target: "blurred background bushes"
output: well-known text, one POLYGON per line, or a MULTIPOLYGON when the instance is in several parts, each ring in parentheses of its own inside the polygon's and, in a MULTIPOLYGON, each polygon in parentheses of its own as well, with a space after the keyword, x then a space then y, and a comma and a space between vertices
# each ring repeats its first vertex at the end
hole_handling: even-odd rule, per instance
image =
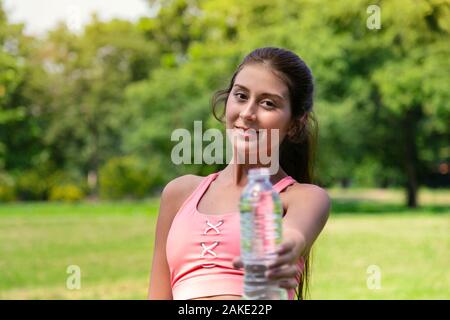
POLYGON ((143 16, 135 22, 120 20, 101 21, 95 14, 80 33, 72 33, 63 22, 42 36, 25 35, 23 25, 10 23, 0 0, 0 201, 27 200, 48 200, 75 201, 87 197, 94 199, 140 198, 157 194, 174 177, 187 173, 204 175, 220 169, 225 165, 174 165, 169 157, 176 142, 169 140, 174 129, 183 128, 193 132, 193 121, 203 121, 203 131, 212 127, 224 129, 212 116, 210 101, 214 92, 227 86, 233 72, 244 56, 256 47, 275 46, 287 48, 299 54, 312 69, 316 84, 315 111, 319 124, 319 144, 317 155, 316 183, 322 186, 404 188, 407 206, 416 207, 419 187, 444 188, 450 185, 450 152, 449 61, 450 4, 444 1, 428 0, 412 2, 396 0, 378 2, 381 12, 381 29, 367 29, 367 7, 373 3, 367 0, 330 2, 278 0, 224 1, 148 0, 149 7, 159 7, 154 17, 143 16))

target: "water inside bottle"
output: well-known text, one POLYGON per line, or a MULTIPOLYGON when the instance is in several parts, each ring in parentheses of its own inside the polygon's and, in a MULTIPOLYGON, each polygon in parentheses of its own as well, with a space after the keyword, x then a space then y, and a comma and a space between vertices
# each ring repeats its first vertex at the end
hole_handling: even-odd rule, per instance
POLYGON ((244 299, 255 300, 278 300, 287 299, 287 293, 285 289, 280 288, 277 281, 267 279, 264 273, 268 270, 267 266, 277 257, 275 251, 278 245, 281 241, 281 203, 277 194, 274 194, 269 182, 265 187, 257 186, 248 194, 243 196, 241 200, 241 252, 244 264, 244 299))
POLYGON ((249 300, 287 300, 287 292, 279 287, 277 280, 271 280, 271 281, 266 278, 265 273, 268 269, 265 264, 245 264, 244 279, 244 299, 249 300))

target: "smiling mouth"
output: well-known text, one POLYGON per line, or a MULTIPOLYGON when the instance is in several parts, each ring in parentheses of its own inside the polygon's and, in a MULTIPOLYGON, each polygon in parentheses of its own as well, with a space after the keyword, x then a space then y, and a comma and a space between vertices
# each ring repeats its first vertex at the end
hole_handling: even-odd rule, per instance
POLYGON ((252 140, 253 139, 259 139, 259 132, 254 129, 242 129, 244 128, 235 127, 234 129, 237 131, 237 135, 241 137, 242 138, 248 138, 252 140))
POLYGON ((255 129, 251 128, 242 127, 234 126, 234 129, 237 129, 239 133, 240 133, 247 136, 254 135, 259 135, 259 131, 255 129))

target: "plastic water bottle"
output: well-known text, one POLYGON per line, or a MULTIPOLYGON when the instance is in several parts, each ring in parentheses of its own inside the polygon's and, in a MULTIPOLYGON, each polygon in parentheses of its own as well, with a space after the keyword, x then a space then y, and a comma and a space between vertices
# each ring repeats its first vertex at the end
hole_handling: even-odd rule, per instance
POLYGON ((270 181, 270 174, 268 168, 249 169, 248 179, 249 180, 241 195, 240 202, 241 256, 244 266, 244 299, 251 300, 287 300, 287 293, 286 289, 280 288, 277 280, 270 280, 266 278, 265 273, 268 269, 267 265, 276 258, 275 250, 282 240, 282 207, 280 198, 278 194, 274 189, 270 181))

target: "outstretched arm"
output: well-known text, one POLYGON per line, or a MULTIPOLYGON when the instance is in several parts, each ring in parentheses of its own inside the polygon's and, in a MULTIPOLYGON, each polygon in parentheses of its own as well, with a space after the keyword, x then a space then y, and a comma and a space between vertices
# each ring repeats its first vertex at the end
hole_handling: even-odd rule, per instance
POLYGON ((313 244, 326 224, 329 215, 330 205, 330 199, 326 191, 319 187, 314 185, 301 185, 296 187, 290 195, 288 210, 283 220, 283 241, 278 251, 278 258, 269 268, 268 278, 279 279, 281 286, 287 289, 291 289, 297 286, 296 276, 298 271, 297 267, 297 263, 300 257, 306 256, 309 252, 313 244))
MULTIPOLYGON (((280 280, 280 286, 288 289, 297 288, 297 282, 296 277, 298 272, 297 263, 300 257, 308 254, 313 244, 326 224, 329 215, 330 205, 330 199, 326 191, 314 185, 299 185, 290 194, 288 201, 289 205, 285 216, 283 219, 283 241, 277 251, 278 255, 277 259, 269 267, 268 277, 274 279, 280 280)), ((243 265, 240 257, 236 257, 233 262, 235 268, 242 268, 243 265)))

